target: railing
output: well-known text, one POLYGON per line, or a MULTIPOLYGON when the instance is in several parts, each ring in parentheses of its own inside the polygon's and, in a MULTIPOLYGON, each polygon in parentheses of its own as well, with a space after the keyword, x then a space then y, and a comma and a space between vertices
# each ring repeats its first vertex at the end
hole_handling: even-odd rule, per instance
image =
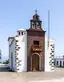
POLYGON ((31 51, 42 51, 42 46, 38 45, 32 45, 31 49, 33 50, 31 51))

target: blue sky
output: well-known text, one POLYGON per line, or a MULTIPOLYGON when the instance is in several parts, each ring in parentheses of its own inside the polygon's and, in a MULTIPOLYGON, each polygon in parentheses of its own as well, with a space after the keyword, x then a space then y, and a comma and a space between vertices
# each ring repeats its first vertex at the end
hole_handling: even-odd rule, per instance
POLYGON ((50 10, 50 37, 54 39, 55 41, 55 56, 63 55, 64 53, 64 0, 0 0, 0 48, 2 51, 2 60, 3 60, 8 58, 8 42, 7 40, 9 36, 13 36, 16 35, 16 31, 21 28, 22 28, 26 29, 30 27, 30 20, 35 13, 34 10, 37 9, 38 11, 39 16, 40 14, 40 18, 43 22, 43 26, 44 30, 48 31, 47 30, 48 24, 48 10, 50 10))

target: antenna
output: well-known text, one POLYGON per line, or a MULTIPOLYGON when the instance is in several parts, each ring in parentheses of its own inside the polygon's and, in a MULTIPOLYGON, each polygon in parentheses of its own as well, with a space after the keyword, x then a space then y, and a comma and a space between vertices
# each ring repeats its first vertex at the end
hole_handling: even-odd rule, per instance
POLYGON ((49 44, 50 32, 50 10, 48 10, 48 47, 49 49, 49 44))

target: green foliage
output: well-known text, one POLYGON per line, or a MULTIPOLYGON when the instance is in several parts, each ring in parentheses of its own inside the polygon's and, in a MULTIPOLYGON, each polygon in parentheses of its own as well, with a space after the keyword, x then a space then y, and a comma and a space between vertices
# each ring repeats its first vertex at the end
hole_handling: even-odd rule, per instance
POLYGON ((8 64, 9 62, 10 61, 6 60, 2 63, 4 64, 8 64))

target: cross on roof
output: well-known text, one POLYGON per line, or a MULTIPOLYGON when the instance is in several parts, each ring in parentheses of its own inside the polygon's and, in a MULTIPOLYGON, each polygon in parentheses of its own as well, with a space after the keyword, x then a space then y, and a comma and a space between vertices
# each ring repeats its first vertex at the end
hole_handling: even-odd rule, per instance
POLYGON ((36 15, 38 11, 37 12, 37 8, 35 11, 36 15))

